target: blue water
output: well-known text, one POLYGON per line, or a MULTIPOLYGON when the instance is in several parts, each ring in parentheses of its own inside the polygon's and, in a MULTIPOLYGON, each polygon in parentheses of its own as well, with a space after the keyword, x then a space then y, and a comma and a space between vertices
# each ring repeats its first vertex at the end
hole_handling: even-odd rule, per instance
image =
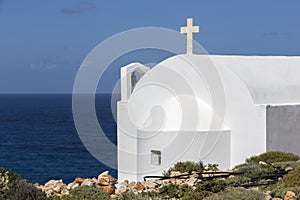
MULTIPOLYGON (((11 169, 31 182, 35 182, 44 183, 51 179, 62 179, 66 184, 72 181, 77 177, 95 177, 100 173, 108 169, 112 175, 116 177, 117 172, 98 161, 87 151, 81 142, 77 134, 73 120, 72 111, 72 96, 69 94, 22 94, 4 95, 0 95, 0 166, 11 169)), ((96 102, 96 108, 99 122, 109 139, 116 144, 116 124, 112 116, 110 95, 97 95, 96 102)), ((116 159, 116 152, 114 152, 115 156, 110 159, 116 159)))

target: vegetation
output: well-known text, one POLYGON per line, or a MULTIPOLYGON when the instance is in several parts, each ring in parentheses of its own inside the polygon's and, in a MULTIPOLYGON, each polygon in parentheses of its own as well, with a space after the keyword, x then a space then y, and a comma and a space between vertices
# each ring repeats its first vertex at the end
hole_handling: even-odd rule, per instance
POLYGON ((100 189, 92 187, 86 186, 79 186, 81 187, 77 187, 69 192, 71 194, 61 197, 61 200, 97 200, 99 199, 104 200, 108 200, 110 199, 110 195, 107 194, 107 193, 100 189))
POLYGON ((253 200, 265 200, 265 194, 261 192, 249 189, 241 188, 229 188, 219 193, 208 196, 205 200, 234 200, 238 199, 253 200))
POLYGON ((173 171, 178 171, 181 173, 187 172, 188 173, 196 172, 211 171, 216 171, 218 170, 218 166, 217 164, 213 164, 203 165, 203 163, 202 162, 198 162, 186 161, 184 162, 178 162, 172 167, 168 170, 163 172, 163 175, 166 176, 170 176, 170 173, 173 171))
POLYGON ((4 199, 9 200, 46 200, 47 198, 45 193, 44 193, 40 190, 36 188, 33 184, 29 183, 24 180, 19 180, 21 181, 12 182, 11 186, 10 184, 10 189, 6 191, 4 195, 4 199))
POLYGON ((143 192, 139 193, 129 192, 125 192, 127 193, 123 193, 117 197, 117 200, 150 200, 148 199, 157 200, 161 200, 161 195, 157 193, 153 192, 143 192))
MULTIPOLYGON (((149 199, 156 200, 162 199, 203 200, 232 200, 237 199, 258 200, 262 200, 266 198, 266 190, 273 197, 278 197, 283 199, 288 190, 295 193, 296 198, 300 199, 300 164, 298 156, 290 153, 278 152, 269 152, 249 158, 242 164, 235 167, 233 171, 239 173, 226 177, 214 177, 210 175, 204 179, 193 182, 195 184, 191 186, 187 184, 178 185, 173 183, 165 184, 158 188, 150 192, 141 191, 137 192, 129 191, 115 197, 116 200, 145 200, 149 199), (275 172, 285 173, 285 170, 287 174, 276 183, 257 187, 254 185, 262 183, 270 183, 270 180, 276 180, 278 178, 270 179, 275 172), (255 190, 250 187, 256 187, 255 190), (249 187, 244 188, 240 186, 249 187)), ((77 187, 69 192, 71 194, 60 197, 46 197, 45 193, 38 189, 33 185, 11 171, 0 167, 0 199, 15 200, 71 200, 95 200, 97 199, 108 200, 112 197, 102 190, 94 187, 83 186, 77 187)), ((178 162, 163 174, 169 177, 172 171, 178 171, 182 173, 202 172, 209 171, 218 171, 218 165, 212 164, 205 166, 200 162, 199 163, 187 161, 188 162, 178 162)))
POLYGON ((239 165, 234 168, 234 171, 239 173, 243 173, 243 177, 245 177, 251 179, 255 178, 259 179, 263 179, 262 178, 269 173, 274 171, 274 169, 267 167, 263 166, 265 165, 260 165, 255 163, 253 163, 248 164, 243 164, 239 165))
POLYGON ((17 200, 15 199, 22 200, 42 200, 47 199, 45 193, 35 187, 33 184, 29 183, 24 179, 14 173, 10 170, 4 169, 5 168, 0 168, 0 199, 11 200, 17 200))
POLYGON ((171 171, 178 171, 182 173, 186 172, 189 173, 196 172, 200 172, 204 171, 204 164, 203 166, 202 162, 197 163, 195 162, 188 161, 184 162, 178 162, 172 167, 167 171, 162 174, 165 176, 170 176, 171 171))
POLYGON ((217 193, 223 190, 227 187, 227 182, 226 184, 225 180, 221 179, 214 179, 216 180, 207 181, 203 183, 198 185, 195 190, 199 192, 204 191, 212 192, 213 193, 217 193))
POLYGON ((268 164, 277 163, 275 162, 280 162, 295 161, 300 160, 300 157, 294 154, 290 153, 283 152, 277 151, 270 151, 272 152, 268 152, 258 155, 259 156, 254 156, 247 159, 246 162, 248 164, 253 164, 251 163, 258 164, 260 163, 258 162, 264 162, 268 164))
POLYGON ((296 169, 290 172, 286 175, 279 181, 273 186, 269 187, 272 191, 271 195, 274 197, 284 198, 285 195, 287 191, 291 191, 295 193, 298 198, 300 198, 300 167, 297 167, 296 169))
POLYGON ((296 169, 296 168, 300 167, 300 162, 294 161, 287 161, 285 162, 278 162, 272 163, 272 165, 274 168, 284 170, 288 168, 289 167, 293 168, 291 169, 296 169))

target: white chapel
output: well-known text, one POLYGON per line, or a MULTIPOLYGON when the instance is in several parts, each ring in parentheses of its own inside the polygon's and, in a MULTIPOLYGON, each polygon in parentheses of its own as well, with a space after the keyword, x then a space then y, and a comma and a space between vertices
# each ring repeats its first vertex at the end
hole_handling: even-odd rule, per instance
POLYGON ((300 154, 300 57, 292 56, 249 56, 215 55, 200 55, 193 54, 193 33, 199 32, 199 26, 193 26, 193 20, 189 17, 186 27, 181 27, 181 33, 187 34, 187 54, 173 56, 150 68, 140 63, 133 63, 121 68, 121 99, 117 104, 118 123, 118 179, 122 181, 126 179, 140 181, 147 175, 159 175, 178 161, 202 161, 206 163, 217 163, 221 169, 227 169, 241 163, 248 157, 268 151, 275 150, 285 151, 300 154), (135 83, 134 73, 138 73, 141 78, 135 83))

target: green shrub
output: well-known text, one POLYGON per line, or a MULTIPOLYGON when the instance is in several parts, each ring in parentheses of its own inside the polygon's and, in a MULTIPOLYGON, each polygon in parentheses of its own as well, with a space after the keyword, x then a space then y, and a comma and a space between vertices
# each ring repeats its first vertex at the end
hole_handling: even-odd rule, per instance
POLYGON ((294 167, 296 168, 292 171, 291 171, 286 175, 279 181, 274 185, 266 186, 268 187, 264 188, 265 191, 269 190, 272 191, 271 194, 271 196, 275 197, 284 198, 285 195, 287 191, 292 191, 296 194, 299 199, 300 197, 300 167, 294 167))
POLYGON ((65 200, 97 200, 99 199, 104 200, 108 200, 110 199, 110 195, 107 194, 107 193, 100 189, 92 187, 86 186, 81 186, 79 187, 74 188, 76 189, 71 190, 69 195, 64 196, 60 199, 65 200))
POLYGON ((281 179, 276 185, 282 185, 284 187, 296 187, 300 186, 300 167, 297 168, 290 172, 281 179))
POLYGON ((297 169, 295 168, 300 167, 300 162, 294 161, 287 161, 285 162, 280 162, 272 163, 272 166, 276 167, 275 168, 284 170, 288 167, 290 167, 294 169, 297 169))
POLYGON ((130 192, 126 192, 124 193, 123 193, 117 197, 117 200, 148 200, 150 199, 155 200, 159 200, 163 198, 157 193, 153 192, 144 192, 138 193, 130 192))
POLYGON ((10 185, 9 184, 10 189, 6 191, 4 195, 4 199, 9 200, 46 200, 47 198, 45 193, 35 187, 33 184, 29 183, 28 183, 24 180, 17 181, 15 180, 13 181, 12 181, 10 185))
POLYGON ((179 196, 182 197, 186 195, 187 193, 192 192, 195 190, 190 186, 188 184, 184 184, 180 186, 179 189, 179 196))
POLYGON ((167 185, 163 185, 159 190, 159 193, 163 196, 170 196, 170 198, 175 198, 173 197, 178 198, 180 196, 179 193, 179 185, 178 185, 171 183, 167 185))
POLYGON ((203 199, 208 200, 235 200, 239 199, 246 200, 265 200, 265 194, 258 191, 250 190, 248 190, 244 188, 229 188, 216 194, 213 194, 203 199))
POLYGON ((226 179, 225 181, 228 186, 234 187, 238 186, 242 184, 246 184, 251 182, 251 179, 242 175, 234 175, 236 176, 231 176, 226 179))
POLYGON ((190 161, 185 161, 187 162, 178 162, 172 167, 167 171, 162 173, 165 176, 170 176, 170 172, 173 171, 178 171, 182 173, 186 172, 189 173, 194 172, 192 171, 198 172, 202 172, 204 169, 204 167, 202 163, 200 162, 198 163, 190 161))
POLYGON ((12 172, 11 170, 5 169, 1 167, 0 168, 0 193, 2 193, 6 190, 9 190, 9 187, 10 183, 18 180, 21 180, 21 177, 12 172))
POLYGON ((287 191, 291 191, 295 193, 298 200, 300 197, 300 186, 298 187, 288 187, 288 188, 281 185, 279 186, 278 186, 274 189, 272 190, 271 195, 273 197, 281 198, 284 199, 284 197, 287 191))
POLYGON ((218 165, 219 164, 210 164, 210 163, 206 166, 205 167, 205 171, 214 171, 215 172, 219 170, 218 165))
POLYGON ((0 168, 0 199, 11 200, 40 200, 47 199, 45 193, 38 189, 32 184, 28 183, 25 179, 21 179, 21 177, 10 170, 2 168, 0 168))
POLYGON ((198 185, 197 186, 195 190, 195 191, 199 192, 204 191, 212 192, 213 193, 217 193, 225 189, 227 185, 225 181, 226 180, 220 179, 214 179, 216 180, 205 181, 205 182, 198 185))
POLYGON ((165 185, 160 188, 159 193, 161 198, 168 196, 170 198, 179 198, 183 200, 191 200, 189 199, 198 200, 202 200, 203 198, 208 196, 212 194, 212 192, 220 191, 220 190, 216 188, 221 188, 218 186, 218 183, 207 184, 206 183, 204 187, 199 187, 194 190, 192 187, 187 184, 179 185, 174 184, 170 183, 172 184, 165 185))
MULTIPOLYGON (((275 171, 274 170, 273 168, 265 167, 264 165, 260 165, 256 163, 251 163, 253 164, 243 164, 239 165, 234 168, 234 171, 240 173, 244 173, 240 176, 246 177, 250 179, 257 178, 259 179, 264 176, 271 172, 275 171)), ((237 176, 239 176, 238 174, 237 176)))
POLYGON ((300 157, 296 155, 291 153, 287 153, 278 151, 271 151, 269 152, 268 152, 261 154, 257 156, 249 157, 251 158, 246 159, 246 163, 251 164, 253 163, 257 164, 261 161, 265 162, 265 163, 269 164, 277 162, 283 162, 292 161, 296 161, 300 159, 300 157))
POLYGON ((209 196, 213 194, 212 192, 204 191, 196 192, 198 191, 191 191, 186 193, 185 193, 183 197, 182 196, 181 200, 203 200, 204 198, 209 196))

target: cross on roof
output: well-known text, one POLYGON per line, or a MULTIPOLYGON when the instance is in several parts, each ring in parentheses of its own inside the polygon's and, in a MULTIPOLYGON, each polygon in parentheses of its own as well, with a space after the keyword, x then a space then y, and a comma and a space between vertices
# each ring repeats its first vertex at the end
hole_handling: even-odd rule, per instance
POLYGON ((193 33, 198 33, 200 28, 198 27, 200 26, 193 26, 193 18, 187 18, 187 26, 185 27, 181 27, 180 29, 180 33, 185 34, 187 34, 187 54, 193 54, 193 33))

